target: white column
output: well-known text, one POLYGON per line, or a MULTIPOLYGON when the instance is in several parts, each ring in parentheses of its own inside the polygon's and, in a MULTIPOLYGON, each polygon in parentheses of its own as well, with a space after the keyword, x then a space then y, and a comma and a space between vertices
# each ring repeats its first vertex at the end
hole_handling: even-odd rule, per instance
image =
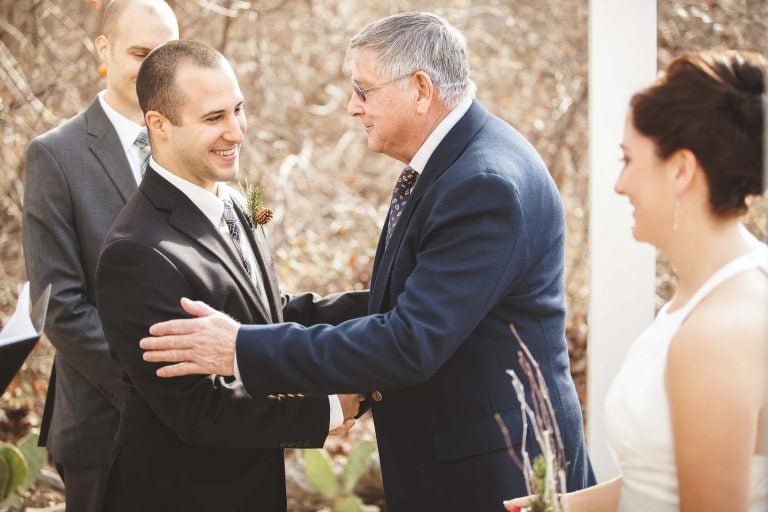
POLYGON ((620 169, 620 147, 630 95, 654 79, 656 72, 657 44, 656 0, 591 0, 589 18, 589 66, 590 224, 589 228, 591 264, 588 353, 587 435, 591 459, 599 481, 609 479, 618 473, 608 449, 604 410, 605 397, 609 386, 630 345, 645 326, 652 322, 655 287, 655 251, 650 245, 637 243, 632 237, 632 215, 628 200, 615 194, 613 188, 620 169))

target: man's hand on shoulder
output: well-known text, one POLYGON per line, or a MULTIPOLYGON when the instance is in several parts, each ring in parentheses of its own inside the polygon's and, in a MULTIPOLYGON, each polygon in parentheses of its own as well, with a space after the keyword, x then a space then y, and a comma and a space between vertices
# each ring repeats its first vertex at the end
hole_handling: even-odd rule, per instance
POLYGON ((144 360, 150 362, 162 362, 177 363, 157 369, 157 375, 161 377, 174 377, 195 374, 231 376, 234 374, 234 363, 236 339, 240 324, 225 314, 217 311, 201 301, 193 301, 182 297, 181 302, 183 310, 197 318, 172 320, 155 324, 150 327, 150 337, 144 338, 140 341, 141 348, 145 350, 144 360))

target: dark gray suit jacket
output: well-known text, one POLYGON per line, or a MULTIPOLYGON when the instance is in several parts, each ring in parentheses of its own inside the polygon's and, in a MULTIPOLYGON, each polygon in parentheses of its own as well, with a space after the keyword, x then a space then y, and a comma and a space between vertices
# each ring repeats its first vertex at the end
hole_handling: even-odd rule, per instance
POLYGON ((112 222, 137 186, 116 131, 96 99, 85 111, 34 140, 27 153, 22 231, 26 269, 34 301, 49 282, 53 285, 45 330, 46 334, 57 350, 43 420, 41 435, 55 461, 66 466, 108 466, 113 439, 117 427, 123 386, 118 368, 110 357, 94 299, 94 278, 99 251, 112 222))
MULTIPOLYGON (((264 277, 268 306, 261 301, 229 237, 220 233, 186 195, 149 168, 139 188, 113 224, 100 256, 96 279, 99 309, 109 343, 124 369, 129 391, 116 440, 115 461, 110 472, 105 508, 111 511, 163 511, 176 510, 190 512, 219 510, 233 512, 286 510, 283 447, 322 447, 328 430, 329 406, 327 396, 298 397, 294 392, 280 400, 260 395, 248 396, 241 386, 225 386, 221 377, 196 376, 168 379, 157 377, 155 372, 160 365, 144 362, 138 342, 155 322, 186 316, 179 303, 181 296, 201 300, 245 323, 271 323, 283 320, 283 307, 272 261, 262 227, 252 230, 236 206, 246 237, 253 248, 259 270, 264 277)), ((311 304, 304 299, 299 310, 311 304)))

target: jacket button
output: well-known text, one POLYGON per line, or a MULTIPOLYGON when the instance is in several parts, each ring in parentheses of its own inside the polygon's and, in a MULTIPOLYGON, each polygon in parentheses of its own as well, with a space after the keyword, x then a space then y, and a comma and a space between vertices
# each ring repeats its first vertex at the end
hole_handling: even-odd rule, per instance
POLYGON ((371 393, 371 395, 372 399, 377 402, 378 402, 382 401, 383 397, 381 392, 377 390, 371 393))

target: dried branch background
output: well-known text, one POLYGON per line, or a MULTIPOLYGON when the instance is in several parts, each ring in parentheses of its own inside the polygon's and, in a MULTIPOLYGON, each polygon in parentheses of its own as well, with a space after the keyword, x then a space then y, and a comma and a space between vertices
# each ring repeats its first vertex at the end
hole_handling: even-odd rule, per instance
MULTIPOLYGON (((275 210, 275 218, 267 227, 284 291, 316 290, 321 293, 366 288, 389 191, 399 171, 397 163, 367 150, 363 131, 344 112, 351 91, 342 70, 345 45, 351 36, 370 21, 395 12, 426 9, 446 17, 466 34, 470 47, 473 79, 478 83, 478 98, 494 113, 519 129, 540 150, 563 196, 567 212, 568 234, 567 261, 568 338, 574 376, 582 397, 585 387, 588 281, 587 221, 589 215, 587 140, 588 0, 540 0, 532 3, 507 0, 382 0, 374 3, 351 0, 169 0, 179 19, 182 37, 207 41, 224 53, 235 66, 246 101, 249 130, 242 160, 242 177, 264 188, 266 205, 275 210)), ((11 312, 24 275, 20 230, 25 148, 32 139, 85 107, 103 86, 93 43, 103 8, 102 0, 0 0, 0 323, 11 312)), ((765 51, 768 4, 765 0, 668 0, 659 2, 659 66, 683 51, 704 48, 735 48, 765 51)), ((46 341, 38 347, 2 401, 0 438, 14 438, 38 422, 53 350, 46 341)), ((658 278, 660 301, 669 296, 673 281, 667 265, 661 261, 658 278)), ((765 217, 759 202, 748 217, 751 229, 765 237, 765 217)))

